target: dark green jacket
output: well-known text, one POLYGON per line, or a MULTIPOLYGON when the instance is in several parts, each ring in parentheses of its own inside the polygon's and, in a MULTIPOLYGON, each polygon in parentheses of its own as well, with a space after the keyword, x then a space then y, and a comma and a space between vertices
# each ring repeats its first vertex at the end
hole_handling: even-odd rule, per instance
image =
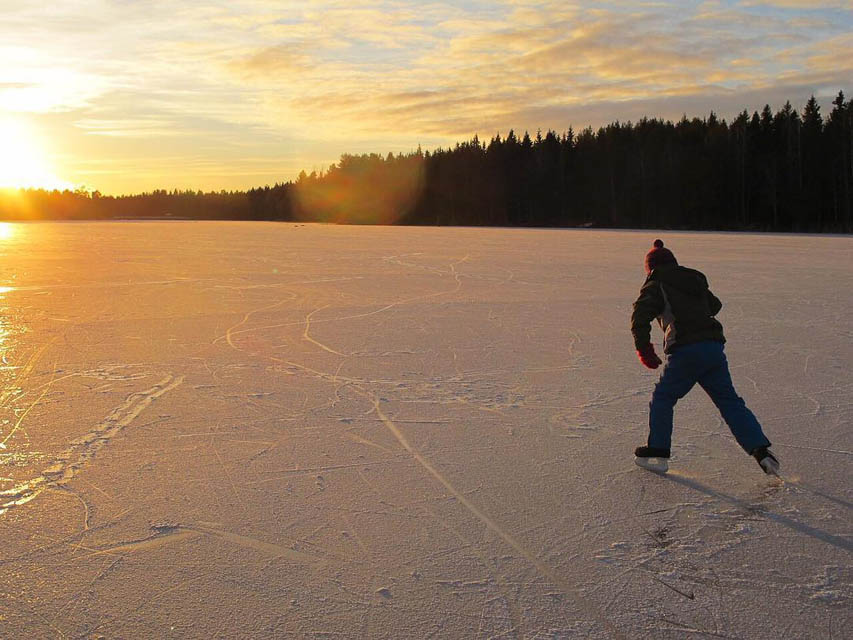
POLYGON ((706 277, 699 271, 672 264, 659 266, 650 273, 640 291, 640 295, 633 305, 631 327, 636 349, 640 349, 650 343, 650 323, 656 318, 664 332, 664 353, 671 353, 676 346, 709 340, 725 342, 722 325, 714 317, 722 307, 720 300, 710 291, 706 277))

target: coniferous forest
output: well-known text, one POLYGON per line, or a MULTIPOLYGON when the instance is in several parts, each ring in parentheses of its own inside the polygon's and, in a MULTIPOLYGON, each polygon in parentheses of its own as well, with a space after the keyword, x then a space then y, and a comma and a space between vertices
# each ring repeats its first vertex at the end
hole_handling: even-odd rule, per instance
POLYGON ((648 228, 826 232, 853 232, 853 104, 840 91, 825 117, 813 96, 799 113, 789 102, 775 112, 768 106, 753 115, 744 110, 731 123, 714 115, 672 122, 654 118, 575 131, 496 135, 486 143, 475 137, 452 148, 395 155, 345 155, 325 172, 303 173, 294 181, 238 192, 159 191, 131 196, 103 196, 95 190, 0 192, 0 217, 7 219, 77 219, 164 218, 312 221, 369 224, 648 228))

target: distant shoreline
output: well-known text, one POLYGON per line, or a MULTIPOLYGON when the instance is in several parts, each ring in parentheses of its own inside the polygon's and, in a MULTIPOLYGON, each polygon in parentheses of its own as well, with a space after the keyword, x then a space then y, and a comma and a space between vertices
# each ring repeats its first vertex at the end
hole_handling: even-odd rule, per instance
POLYGON ((66 220, 58 219, 20 220, 8 220, 0 219, 0 223, 17 224, 102 224, 125 223, 162 223, 166 222, 187 223, 257 224, 262 223, 298 227, 313 226, 350 228, 415 229, 439 229, 550 232, 551 231, 605 233, 633 233, 654 236, 679 235, 740 235, 825 238, 853 238, 853 233, 841 232, 775 231, 751 230, 676 229, 659 229, 578 226, 573 227, 515 226, 439 225, 371 224, 361 224, 326 222, 274 220, 204 219, 181 217, 121 217, 123 218, 66 220))

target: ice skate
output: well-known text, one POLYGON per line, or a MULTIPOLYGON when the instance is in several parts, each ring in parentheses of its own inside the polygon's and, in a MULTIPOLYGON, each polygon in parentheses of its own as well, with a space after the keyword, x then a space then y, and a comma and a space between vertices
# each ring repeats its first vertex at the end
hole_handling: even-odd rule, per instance
POLYGON ((671 452, 667 449, 644 446, 640 446, 635 449, 635 464, 643 468, 659 473, 666 473, 668 470, 668 461, 671 452))
POLYGON ((767 474, 778 476, 780 467, 779 463, 771 451, 766 447, 760 447, 752 452, 752 456, 757 460, 763 471, 767 474))

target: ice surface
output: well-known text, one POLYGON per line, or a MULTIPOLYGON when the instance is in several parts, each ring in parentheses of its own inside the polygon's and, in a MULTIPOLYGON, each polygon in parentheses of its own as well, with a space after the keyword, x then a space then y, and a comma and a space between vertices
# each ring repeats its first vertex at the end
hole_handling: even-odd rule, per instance
POLYGON ((639 365, 627 326, 632 302, 643 280, 642 258, 656 234, 646 232, 356 227, 252 223, 15 224, 0 244, 2 298, 0 432, 0 638, 416 637, 515 638, 841 638, 850 633, 853 590, 851 507, 853 316, 853 238, 667 232, 661 236, 683 264, 704 270, 725 307, 721 312, 735 384, 764 425, 782 465, 784 483, 768 477, 737 446, 708 399, 697 389, 678 405, 670 474, 662 477, 634 466, 631 451, 645 440, 647 400, 657 375, 639 365))

